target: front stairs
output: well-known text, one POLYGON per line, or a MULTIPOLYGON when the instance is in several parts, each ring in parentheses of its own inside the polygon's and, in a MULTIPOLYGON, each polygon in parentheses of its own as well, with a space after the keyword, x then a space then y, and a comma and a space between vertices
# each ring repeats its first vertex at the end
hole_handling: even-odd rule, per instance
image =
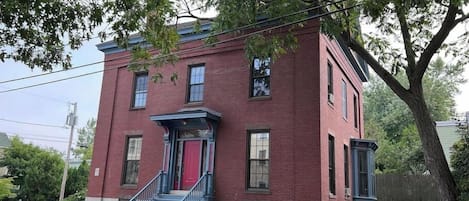
POLYGON ((167 183, 168 179, 167 176, 167 172, 161 171, 152 179, 135 195, 129 201, 209 201, 213 200, 213 179, 212 174, 208 172, 204 173, 189 191, 179 190, 175 190, 169 191, 167 183))
POLYGON ((179 190, 173 190, 168 194, 160 194, 155 196, 153 200, 154 201, 181 201, 184 197, 185 196, 189 193, 189 191, 179 190))

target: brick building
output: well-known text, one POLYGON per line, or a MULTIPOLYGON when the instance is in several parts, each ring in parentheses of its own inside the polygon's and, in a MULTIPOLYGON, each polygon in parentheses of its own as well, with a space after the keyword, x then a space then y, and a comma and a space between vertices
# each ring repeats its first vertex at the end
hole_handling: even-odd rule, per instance
MULTIPOLYGON (((101 43, 98 48, 105 53, 105 65, 94 150, 88 185, 87 201, 103 200, 108 201, 127 200, 138 194, 135 200, 194 200, 239 201, 264 200, 280 201, 343 200, 375 200, 373 157, 376 143, 363 139, 362 82, 367 81, 367 70, 348 49, 319 32, 319 21, 313 20, 295 31, 300 46, 295 51, 282 56, 274 62, 268 58, 249 61, 245 58, 243 39, 230 41, 213 47, 197 48, 204 44, 200 39, 207 35, 211 24, 203 24, 201 33, 194 33, 191 26, 178 29, 182 42, 178 62, 159 69, 168 77, 175 71, 179 74, 175 85, 167 79, 161 83, 152 83, 149 78, 156 69, 151 69, 147 72, 129 72, 126 68, 129 63, 129 52, 119 48, 112 42, 101 43)), ((279 29, 269 34, 284 34, 285 30, 279 29)), ((223 35, 219 40, 230 39, 231 35, 223 35)), ((142 38, 134 38, 132 42, 140 42, 142 38)))

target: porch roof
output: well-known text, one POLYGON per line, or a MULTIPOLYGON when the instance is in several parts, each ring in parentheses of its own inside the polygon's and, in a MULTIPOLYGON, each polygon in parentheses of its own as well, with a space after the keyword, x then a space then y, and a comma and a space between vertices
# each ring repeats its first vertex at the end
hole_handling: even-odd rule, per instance
POLYGON ((178 112, 165 114, 155 115, 150 116, 150 120, 157 122, 160 126, 183 127, 187 126, 206 125, 208 120, 216 123, 221 119, 221 114, 217 112, 204 108, 196 108, 198 109, 182 110, 178 112))

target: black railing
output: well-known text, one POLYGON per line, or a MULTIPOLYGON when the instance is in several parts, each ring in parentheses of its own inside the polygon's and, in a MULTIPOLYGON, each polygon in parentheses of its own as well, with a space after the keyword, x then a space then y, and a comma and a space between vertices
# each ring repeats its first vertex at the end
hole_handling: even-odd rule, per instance
POLYGON ((163 171, 161 171, 151 180, 134 196, 129 200, 132 201, 152 201, 157 195, 162 193, 162 185, 165 174, 163 171))

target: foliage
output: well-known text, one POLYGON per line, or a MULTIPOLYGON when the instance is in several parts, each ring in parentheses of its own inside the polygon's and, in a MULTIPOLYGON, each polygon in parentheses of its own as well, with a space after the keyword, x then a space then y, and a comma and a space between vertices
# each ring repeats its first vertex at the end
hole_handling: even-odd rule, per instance
POLYGON ((23 62, 31 68, 39 67, 45 70, 51 70, 54 66, 59 65, 65 68, 70 68, 71 54, 65 50, 68 48, 77 49, 82 45, 82 41, 92 38, 92 30, 97 26, 102 23, 104 14, 102 6, 95 1, 42 0, 23 1, 19 0, 4 0, 0 5, 0 61, 7 59, 11 59, 23 62))
POLYGON ((26 201, 41 201, 54 200, 58 198, 60 185, 60 180, 64 164, 60 154, 56 151, 52 150, 44 150, 31 144, 24 144, 19 138, 15 137, 11 140, 11 147, 6 149, 4 158, 0 162, 0 166, 7 166, 9 173, 8 177, 14 177, 13 184, 21 187, 16 193, 17 195, 16 199, 20 199, 26 201))
POLYGON ((77 168, 70 168, 68 174, 67 183, 65 191, 65 197, 70 199, 67 200, 84 200, 84 196, 85 196, 84 192, 86 192, 88 178, 89 170, 89 165, 87 161, 83 160, 79 167, 77 168))
POLYGON ((11 192, 14 186, 13 186, 12 182, 12 178, 0 178, 0 200, 4 198, 14 196, 15 194, 11 192))
MULTIPOLYGON (((364 91, 365 129, 367 132, 367 137, 371 137, 377 139, 380 147, 377 151, 376 161, 377 167, 381 172, 388 173, 415 174, 420 174, 426 171, 422 149, 418 134, 411 112, 404 102, 391 91, 382 81, 372 77, 370 82, 364 91)), ((437 58, 430 66, 424 77, 423 82, 424 92, 431 114, 435 120, 447 120, 453 115, 454 105, 454 96, 459 92, 458 87, 466 81, 462 75, 463 67, 456 65, 446 65, 441 58, 437 58)), ((396 76, 401 82, 405 82, 402 72, 396 76)))
POLYGON ((75 157, 79 157, 83 160, 91 160, 92 156, 94 140, 94 138, 96 130, 96 119, 92 118, 87 121, 87 122, 86 126, 82 128, 78 129, 78 140, 76 148, 72 149, 72 151, 75 157))
POLYGON ((451 160, 451 164, 453 168, 453 174, 455 178, 461 193, 459 199, 461 201, 465 200, 469 200, 469 139, 468 126, 462 124, 459 131, 462 137, 459 141, 454 144, 452 148, 451 160))
POLYGON ((85 201, 86 195, 86 191, 87 193, 86 189, 84 189, 80 191, 69 196, 64 199, 64 201, 85 201))
MULTIPOLYGON (((365 129, 367 132, 367 136, 377 139, 380 146, 376 154, 376 160, 378 171, 386 173, 417 174, 421 174, 427 171, 424 162, 422 148, 411 112, 402 100, 397 97, 384 83, 372 76, 370 84, 365 88, 364 98, 365 122, 365 129)), ((430 66, 427 75, 425 73, 423 86, 426 99, 434 120, 447 120, 452 116, 454 108, 454 97, 458 92, 458 86, 466 81, 462 75, 463 67, 455 65, 446 65, 441 58, 437 58, 430 66)), ((403 82, 405 81, 401 73, 396 77, 403 82)))
MULTIPOLYGON (((51 65, 46 65, 43 59, 33 63, 38 56, 32 55, 27 47, 41 47, 39 43, 48 44, 43 48, 46 55, 54 50, 60 53, 52 55, 63 55, 63 43, 44 43, 50 40, 55 42, 58 36, 71 30, 82 38, 89 29, 73 22, 89 21, 92 27, 104 21, 109 23, 117 43, 123 47, 131 47, 129 41, 130 33, 138 32, 146 41, 134 46, 133 57, 129 66, 134 70, 145 70, 152 66, 158 66, 162 63, 175 61, 179 38, 176 31, 179 20, 185 18, 192 18, 198 20, 208 20, 213 21, 211 37, 207 40, 211 46, 220 32, 240 35, 252 29, 259 29, 278 24, 289 25, 288 31, 294 31, 296 27, 301 27, 305 16, 323 14, 321 30, 330 36, 341 40, 358 55, 365 60, 376 73, 409 108, 414 118, 423 149, 426 165, 437 179, 439 189, 442 195, 442 200, 454 200, 457 193, 454 180, 446 164, 443 152, 438 140, 431 113, 425 99, 423 90, 424 76, 434 55, 440 53, 451 56, 456 65, 461 66, 469 62, 469 32, 463 31, 452 40, 446 40, 456 26, 466 22, 469 17, 466 9, 469 3, 467 0, 441 0, 437 1, 423 0, 381 0, 318 1, 304 0, 191 0, 158 0, 128 0, 106 1, 101 4, 92 3, 88 6, 63 0, 49 1, 34 1, 30 4, 9 0, 1 6, 3 27, 5 37, 0 39, 0 47, 19 45, 13 50, 22 54, 17 60, 36 64, 49 70, 51 65), (194 14, 194 8, 204 11, 213 8, 219 12, 217 19, 205 19, 194 14), (376 24, 377 29, 374 33, 362 36, 358 28, 359 22, 376 24), (405 82, 400 82, 395 76, 399 72, 405 72, 405 82), (27 31, 23 32, 23 25, 29 25, 27 31), (156 53, 147 47, 157 48, 156 53), (84 7, 74 7, 78 4, 84 7), (70 21, 72 26, 68 23, 62 21, 70 21), (271 21, 262 19, 276 19, 271 21), (324 7, 314 7, 320 5, 324 7)), ((276 57, 295 47, 295 41, 286 37, 276 38, 269 32, 250 35, 246 41, 248 49, 248 59, 259 53, 276 57)), ((63 58, 46 57, 53 65, 63 58)), ((158 81, 162 76, 157 68, 153 81, 158 81)), ((79 43, 74 40, 72 47, 79 43)), ((101 38, 105 38, 106 34, 100 34, 101 38)), ((64 63, 69 63, 69 59, 64 59, 64 63)))

